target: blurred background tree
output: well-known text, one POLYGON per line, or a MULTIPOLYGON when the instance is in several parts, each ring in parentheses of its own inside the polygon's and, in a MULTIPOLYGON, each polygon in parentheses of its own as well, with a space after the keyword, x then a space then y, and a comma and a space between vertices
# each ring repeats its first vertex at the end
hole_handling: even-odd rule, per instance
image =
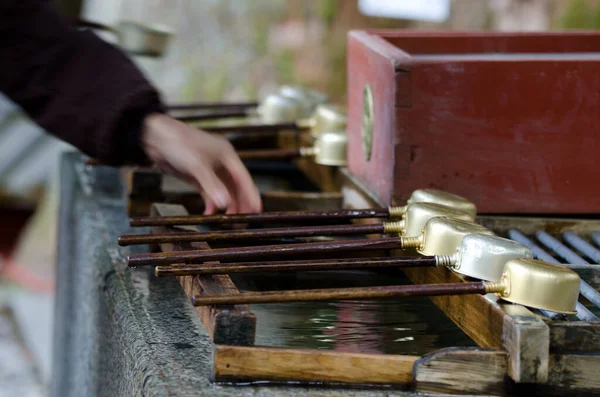
POLYGON ((180 101, 259 98, 282 84, 302 84, 326 91, 335 102, 345 103, 346 73, 346 39, 348 30, 371 28, 418 29, 453 29, 544 30, 555 28, 592 28, 597 26, 599 2, 583 0, 451 0, 451 10, 448 19, 439 23, 364 16, 359 10, 358 0, 178 0, 87 0, 83 12, 86 18, 106 23, 115 23, 120 19, 165 23, 175 29, 176 35, 167 54, 159 61, 141 59, 137 60, 162 90, 169 101, 180 101))

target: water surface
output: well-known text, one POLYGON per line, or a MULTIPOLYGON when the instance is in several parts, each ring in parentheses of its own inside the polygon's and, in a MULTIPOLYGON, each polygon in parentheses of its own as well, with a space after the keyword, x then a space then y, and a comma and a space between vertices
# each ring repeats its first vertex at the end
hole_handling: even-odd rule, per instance
MULTIPOLYGON (((360 353, 421 355, 443 347, 456 346, 476 346, 473 342, 426 297, 409 297, 383 300, 360 301, 312 302, 250 305, 257 317, 257 328, 256 345, 321 349, 360 353)), ((399 272, 378 273, 363 271, 332 271, 328 272, 309 272, 290 274, 255 275, 235 278, 236 285, 243 290, 271 290, 371 286, 411 284, 409 280, 399 272)))

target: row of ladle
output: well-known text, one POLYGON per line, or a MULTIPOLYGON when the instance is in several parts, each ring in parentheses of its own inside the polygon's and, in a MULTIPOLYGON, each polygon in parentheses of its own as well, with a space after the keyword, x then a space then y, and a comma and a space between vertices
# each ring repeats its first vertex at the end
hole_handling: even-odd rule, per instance
POLYGON ((276 133, 283 130, 299 132, 307 131, 313 139, 313 145, 292 150, 275 149, 267 150, 249 150, 237 151, 242 160, 276 160, 306 157, 311 158, 318 164, 332 166, 342 166, 346 164, 346 155, 347 137, 346 133, 347 117, 344 111, 338 106, 328 103, 326 95, 317 91, 295 86, 282 86, 279 91, 268 95, 258 104, 241 104, 236 109, 234 103, 224 104, 216 104, 209 108, 204 105, 200 114, 176 114, 182 111, 190 111, 190 108, 174 107, 170 109, 174 117, 210 132, 271 132, 276 133), (219 124, 206 124, 207 120, 221 120, 219 124), (233 122, 223 123, 222 120, 233 118, 233 122), (226 112, 218 107, 226 105, 226 112), (220 111, 208 113, 207 109, 220 111), (244 118, 242 122, 236 119, 240 117, 244 118))
POLYGON ((479 280, 461 283, 288 291, 250 292, 231 294, 209 294, 193 296, 193 305, 240 304, 331 300, 352 300, 415 296, 482 294, 493 293, 502 300, 537 309, 559 313, 576 313, 581 279, 575 272, 565 267, 534 259, 531 250, 522 244, 498 236, 488 229, 475 223, 476 209, 474 204, 462 197, 433 189, 421 189, 413 192, 405 206, 377 209, 326 211, 314 211, 174 217, 145 217, 132 219, 131 226, 179 225, 293 222, 321 220, 336 221, 363 218, 388 218, 386 222, 370 225, 327 225, 249 230, 221 230, 205 233, 150 235, 124 235, 119 240, 119 245, 148 244, 181 241, 237 241, 247 239, 308 236, 338 236, 356 234, 377 234, 396 235, 392 237, 335 240, 293 244, 246 246, 204 250, 135 254, 127 257, 129 267, 153 265, 157 276, 205 275, 265 271, 288 271, 391 267, 444 267, 463 276, 479 280), (319 257, 342 253, 351 254, 368 250, 405 250, 416 249, 418 256, 406 256, 324 259, 319 257), (291 257, 303 258, 307 256, 314 258, 269 262, 268 258, 291 257))

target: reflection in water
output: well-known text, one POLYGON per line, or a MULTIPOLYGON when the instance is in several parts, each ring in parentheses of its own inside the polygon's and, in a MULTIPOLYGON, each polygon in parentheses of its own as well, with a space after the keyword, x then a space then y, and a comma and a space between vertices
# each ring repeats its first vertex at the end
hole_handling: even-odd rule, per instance
MULTIPOLYGON (((367 301, 310 302, 306 303, 260 304, 250 306, 257 317, 257 331, 256 344, 266 346, 314 348, 349 352, 421 355, 433 350, 449 346, 474 346, 473 342, 440 311, 427 297, 409 297, 390 300, 367 301)), ((354 271, 340 272, 320 272, 253 276, 234 281, 243 290, 267 290, 348 287, 409 284, 408 280, 400 274, 389 274, 354 271)))

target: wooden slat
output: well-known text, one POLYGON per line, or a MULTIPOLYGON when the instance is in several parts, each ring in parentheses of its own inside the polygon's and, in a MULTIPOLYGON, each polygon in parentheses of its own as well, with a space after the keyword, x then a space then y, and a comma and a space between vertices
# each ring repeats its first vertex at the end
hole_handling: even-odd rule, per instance
POLYGON ((426 392, 471 395, 485 395, 502 396, 506 395, 506 385, 504 380, 507 370, 507 356, 505 352, 499 351, 482 350, 477 348, 446 348, 429 354, 416 361, 413 371, 413 379, 416 392, 426 392))
POLYGON ((416 362, 413 371, 413 379, 415 390, 419 392, 440 393, 463 395, 482 395, 505 396, 513 395, 526 396, 588 396, 597 395, 600 385, 600 379, 597 374, 600 363, 600 355, 549 355, 548 366, 548 380, 546 384, 516 384, 507 380, 506 375, 509 370, 509 356, 506 352, 494 350, 483 350, 476 348, 448 348, 433 352, 423 357, 416 362))
POLYGON ((600 323, 578 322, 554 322, 550 324, 550 350, 554 353, 569 353, 588 352, 600 353, 600 323))
POLYGON ((408 386, 411 382, 413 365, 418 358, 414 356, 364 354, 306 349, 290 349, 266 347, 240 347, 216 345, 213 360, 213 379, 218 382, 241 381, 288 381, 314 383, 351 384, 371 385, 375 384, 396 385, 408 386))
POLYGON ((600 377, 597 375, 600 367, 600 355, 550 355, 550 362, 549 385, 560 389, 557 394, 562 395, 576 395, 578 391, 588 391, 592 395, 596 395, 600 394, 600 377))
MULTIPOLYGON (((195 308, 197 313, 214 343, 245 346, 254 344, 256 324, 256 318, 247 305, 237 305, 229 308, 209 306, 195 308)), ((212 276, 183 276, 177 278, 189 297, 206 293, 210 294, 227 293, 238 293, 238 290, 228 275, 216 275, 212 276)), ((169 216, 179 216, 188 214, 183 206, 178 205, 154 203, 152 207, 152 215, 169 216)), ((163 251, 174 251, 196 249, 210 249, 207 243, 194 243, 161 244, 159 248, 163 251)), ((175 228, 159 227, 152 228, 152 233, 164 233, 175 230, 180 231, 199 232, 192 226, 180 226, 175 228)))
POLYGON ((513 305, 505 307, 507 314, 504 318, 503 335, 504 346, 508 354, 508 374, 516 383, 545 383, 548 379, 549 351, 550 342, 549 333, 549 328, 542 319, 532 316, 531 312, 522 306, 513 305))

